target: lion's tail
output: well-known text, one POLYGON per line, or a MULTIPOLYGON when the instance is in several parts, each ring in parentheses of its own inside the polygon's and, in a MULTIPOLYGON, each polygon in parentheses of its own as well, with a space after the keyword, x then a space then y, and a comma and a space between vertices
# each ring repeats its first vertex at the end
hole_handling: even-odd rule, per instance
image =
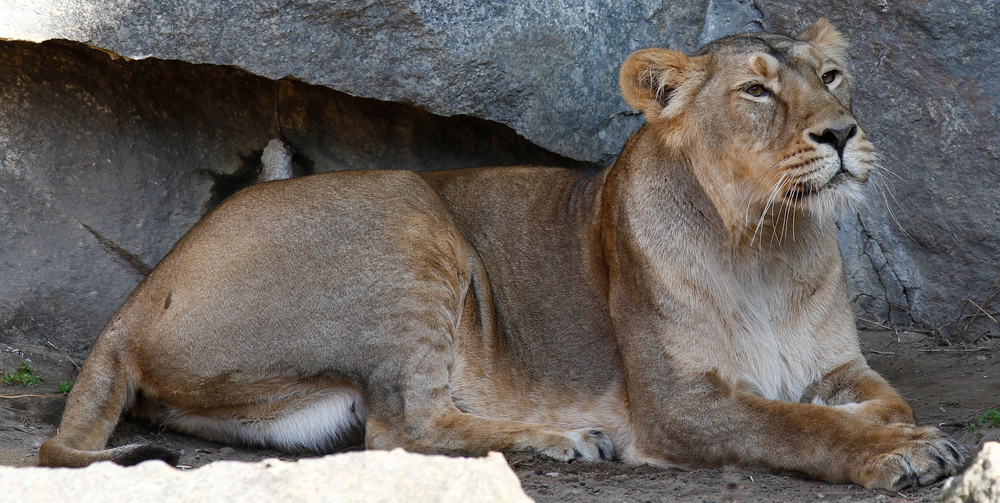
POLYGON ((123 333, 113 333, 118 329, 111 323, 95 344, 68 398, 66 408, 57 435, 43 444, 39 451, 39 466, 83 467, 97 461, 108 460, 127 466, 151 459, 159 459, 176 466, 180 453, 159 446, 144 444, 134 444, 108 449, 104 448, 123 411, 134 403, 136 382, 127 362, 123 360, 123 333))

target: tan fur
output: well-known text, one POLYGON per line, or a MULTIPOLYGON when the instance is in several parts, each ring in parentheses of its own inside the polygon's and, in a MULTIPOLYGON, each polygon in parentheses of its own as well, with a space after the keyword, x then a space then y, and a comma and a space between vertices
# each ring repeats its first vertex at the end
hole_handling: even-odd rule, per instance
POLYGON ((342 172, 258 185, 233 197, 192 229, 116 313, 96 343, 69 399, 59 434, 41 447, 40 462, 52 466, 80 466, 104 458, 127 464, 151 457, 176 462, 176 455, 147 445, 103 449, 123 408, 146 413, 194 435, 298 450, 333 451, 363 432, 366 447, 472 454, 496 450, 529 450, 558 458, 688 466, 738 465, 887 488, 930 483, 962 466, 965 450, 936 429, 914 426, 911 410, 888 384, 868 368, 859 350, 835 232, 834 213, 857 199, 874 161, 871 144, 850 113, 850 73, 841 36, 823 19, 796 40, 767 33, 718 40, 693 57, 664 49, 639 50, 622 65, 622 96, 648 119, 609 169, 592 175, 545 167, 491 168, 420 174, 405 172, 342 172))

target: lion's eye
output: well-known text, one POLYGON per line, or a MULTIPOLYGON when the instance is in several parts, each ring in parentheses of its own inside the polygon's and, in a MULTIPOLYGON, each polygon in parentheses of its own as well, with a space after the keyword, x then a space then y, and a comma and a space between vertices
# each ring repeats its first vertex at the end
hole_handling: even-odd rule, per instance
POLYGON ((821 78, 824 84, 830 84, 835 81, 837 77, 839 72, 836 70, 831 70, 822 74, 821 78))
POLYGON ((751 96, 756 97, 761 97, 766 95, 771 92, 763 85, 758 83, 749 83, 743 86, 743 91, 751 96))

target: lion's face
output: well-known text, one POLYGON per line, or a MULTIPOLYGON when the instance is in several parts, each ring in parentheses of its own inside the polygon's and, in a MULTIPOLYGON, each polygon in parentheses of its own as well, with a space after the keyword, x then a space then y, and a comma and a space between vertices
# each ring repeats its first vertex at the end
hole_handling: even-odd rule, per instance
POLYGON ((770 34, 750 34, 731 37, 711 43, 692 57, 663 49, 649 49, 632 54, 623 67, 621 82, 626 101, 645 113, 650 123, 662 130, 664 141, 701 166, 709 166, 713 172, 707 189, 735 200, 744 214, 785 207, 817 212, 831 212, 860 197, 861 188, 874 166, 873 148, 851 113, 850 74, 840 35, 822 19, 797 40, 770 34))

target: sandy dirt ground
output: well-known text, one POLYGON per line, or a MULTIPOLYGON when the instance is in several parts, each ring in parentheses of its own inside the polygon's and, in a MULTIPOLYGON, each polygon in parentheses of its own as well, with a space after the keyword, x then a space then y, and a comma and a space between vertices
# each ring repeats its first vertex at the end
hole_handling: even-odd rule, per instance
MULTIPOLYGON (((659 502, 682 501, 709 502, 807 501, 856 502, 936 501, 942 484, 899 492, 867 490, 853 485, 823 483, 787 475, 768 474, 731 468, 689 471, 617 464, 558 463, 532 455, 511 454, 506 457, 519 476, 526 492, 538 502, 659 502)), ((933 337, 922 333, 887 330, 862 330, 862 345, 871 366, 882 374, 912 403, 919 425, 938 425, 974 452, 987 440, 1000 440, 1000 428, 973 430, 967 425, 990 408, 1000 405, 1000 339, 981 339, 976 347, 939 346, 933 337)), ((38 445, 54 434, 66 399, 55 392, 60 382, 76 377, 78 363, 49 345, 0 343, 0 372, 12 371, 25 359, 36 369, 42 380, 38 387, 0 386, 0 464, 26 466, 36 464, 38 445)), ((126 420, 120 425, 110 443, 116 445, 139 441, 158 443, 182 451, 181 466, 194 468, 221 459, 257 461, 270 457, 293 459, 279 452, 222 445, 174 433, 138 420, 126 420)))

